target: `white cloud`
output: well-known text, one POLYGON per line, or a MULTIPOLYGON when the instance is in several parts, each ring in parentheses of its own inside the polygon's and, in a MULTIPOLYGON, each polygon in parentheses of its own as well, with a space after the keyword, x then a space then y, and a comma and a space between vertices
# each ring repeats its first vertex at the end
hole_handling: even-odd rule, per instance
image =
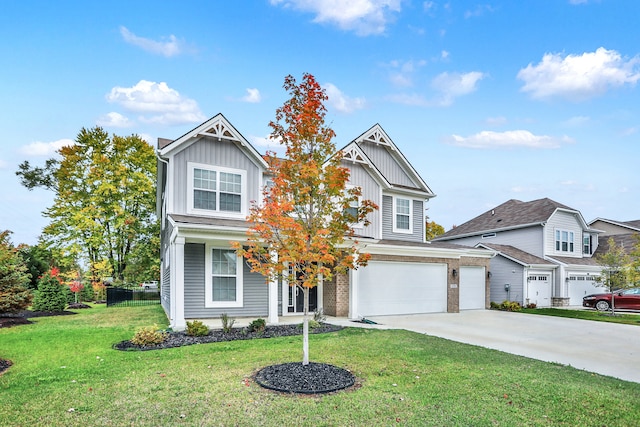
POLYGON ((590 117, 586 116, 574 116, 570 118, 563 122, 564 125, 570 127, 578 127, 582 126, 586 124, 591 121, 590 117))
POLYGON ((249 103, 259 103, 261 100, 261 95, 258 89, 256 88, 247 88, 246 90, 247 94, 242 99, 242 101, 249 103))
POLYGON ((494 148, 523 147, 541 149, 559 148, 563 143, 573 143, 572 139, 566 136, 560 138, 543 135, 535 135, 526 130, 514 130, 501 132, 487 131, 483 131, 467 137, 457 135, 453 135, 446 141, 455 146, 479 149, 494 148))
POLYGON ((588 3, 588 0, 569 0, 569 3, 573 5, 585 4, 588 3))
POLYGON ((623 136, 630 136, 636 134, 639 130, 639 128, 637 127, 632 127, 625 129, 620 133, 622 137, 623 136))
POLYGON ((467 19, 473 17, 478 17, 484 15, 485 12, 493 12, 494 10, 493 6, 487 5, 476 5, 476 6, 473 10, 469 10, 465 11, 464 17, 467 19))
POLYGON ((564 57, 559 54, 546 53, 540 63, 535 66, 531 64, 519 71, 517 77, 525 82, 521 90, 530 93, 533 98, 540 99, 556 97, 562 97, 574 101, 581 101, 604 93, 610 88, 620 87, 626 85, 634 85, 640 78, 640 58, 625 59, 616 50, 610 50, 600 47, 594 52, 586 52, 581 55, 568 55, 564 57))
POLYGON ((418 60, 416 61, 412 60, 402 61, 394 60, 387 64, 387 67, 391 69, 390 74, 390 80, 395 86, 404 87, 413 86, 413 77, 418 70, 427 64, 427 60, 418 60))
POLYGON ((452 104, 455 98, 466 95, 475 91, 478 82, 486 76, 483 73, 474 71, 475 72, 463 73, 451 73, 444 72, 434 78, 431 84, 432 87, 441 94, 437 101, 438 104, 442 106, 448 106, 452 104))
POLYGON ((495 117, 490 117, 486 119, 486 123, 491 126, 502 126, 506 124, 507 123, 507 119, 503 116, 499 116, 495 117))
POLYGON ((200 110, 196 101, 183 96, 177 91, 171 88, 164 82, 159 83, 141 80, 134 86, 129 88, 121 87, 114 87, 106 97, 109 102, 117 103, 129 111, 141 114, 139 120, 146 123, 156 123, 168 125, 203 122, 206 118, 200 110))
POLYGON ((6 169, 8 167, 8 163, 5 161, 1 159, 0 160, 0 170, 2 169, 6 169))
POLYGON ((360 36, 364 36, 384 33, 388 24, 393 18, 393 14, 401 11, 401 0, 352 0, 348 1, 340 0, 270 0, 272 5, 281 5, 286 8, 291 8, 315 14, 314 23, 328 23, 333 24, 346 31, 353 31, 360 36))
POLYGON ((97 125, 107 127, 117 127, 121 128, 128 127, 132 126, 134 124, 128 118, 116 112, 110 112, 105 115, 101 116, 97 121, 97 125))
POLYGON ((148 52, 161 55, 166 57, 170 57, 178 55, 184 52, 184 48, 183 43, 178 40, 174 35, 171 35, 161 41, 157 41, 142 37, 136 35, 123 26, 120 27, 120 32, 125 42, 141 48, 148 52))
POLYGON ((48 142, 42 142, 38 141, 22 146, 19 150, 20 153, 29 156, 51 156, 55 154, 60 149, 64 146, 69 146, 75 143, 72 139, 61 139, 56 141, 48 142))
POLYGON ((363 98, 352 98, 347 96, 334 85, 330 83, 322 85, 326 92, 328 98, 327 102, 328 106, 335 108, 338 111, 344 113, 350 113, 363 108, 366 106, 366 100, 363 98))

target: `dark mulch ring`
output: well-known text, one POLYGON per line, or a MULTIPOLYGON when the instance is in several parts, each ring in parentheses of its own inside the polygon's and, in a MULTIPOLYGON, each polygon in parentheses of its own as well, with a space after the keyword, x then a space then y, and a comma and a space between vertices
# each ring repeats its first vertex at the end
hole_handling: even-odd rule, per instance
POLYGON ((12 365, 11 361, 3 359, 0 358, 0 375, 1 375, 12 365))
POLYGON ((45 317, 65 315, 75 315, 76 313, 69 311, 63 311, 49 312, 24 310, 20 312, 11 314, 7 313, 0 313, 0 328, 6 328, 19 325, 29 324, 34 323, 28 320, 30 318, 41 317, 45 317))
POLYGON ((353 386, 355 383, 355 376, 350 372, 345 369, 328 364, 318 363, 311 362, 306 366, 299 362, 295 363, 291 362, 278 365, 267 366, 256 373, 254 378, 257 383, 263 387, 271 390, 288 393, 315 394, 321 394, 333 392, 353 386))
MULTIPOLYGON (((123 341, 114 345, 113 348, 120 350, 152 350, 177 347, 189 345, 230 341, 280 337, 302 335, 302 326, 298 324, 296 325, 277 325, 267 326, 263 332, 251 332, 244 328, 233 328, 230 332, 225 332, 221 329, 211 330, 207 336, 190 336, 183 332, 169 332, 168 337, 163 343, 156 345, 141 346, 133 344, 128 340, 123 341)), ((343 329, 343 327, 320 322, 320 326, 308 329, 310 334, 315 334, 333 332, 343 329)))

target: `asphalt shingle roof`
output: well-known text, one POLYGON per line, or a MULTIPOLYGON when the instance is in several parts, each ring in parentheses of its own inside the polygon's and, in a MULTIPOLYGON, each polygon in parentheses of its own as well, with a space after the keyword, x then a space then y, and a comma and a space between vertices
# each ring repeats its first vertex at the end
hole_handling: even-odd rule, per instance
POLYGON ((472 219, 461 225, 456 227, 437 237, 434 241, 453 237, 492 231, 502 229, 506 229, 523 225, 541 223, 547 221, 557 208, 575 210, 571 208, 547 198, 526 202, 512 199, 472 219))
POLYGON ((483 243, 482 246, 485 246, 500 253, 509 258, 514 259, 520 262, 525 265, 549 265, 551 266, 555 264, 542 258, 536 256, 509 245, 493 244, 489 244, 483 243))

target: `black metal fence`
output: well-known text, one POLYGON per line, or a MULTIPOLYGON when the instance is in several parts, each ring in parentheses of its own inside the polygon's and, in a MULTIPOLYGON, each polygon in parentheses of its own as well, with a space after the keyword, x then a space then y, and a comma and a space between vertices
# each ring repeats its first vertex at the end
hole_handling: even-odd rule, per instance
POLYGON ((139 306, 160 304, 160 293, 158 289, 128 289, 116 287, 107 287, 107 307, 120 306, 118 307, 127 306, 139 306))

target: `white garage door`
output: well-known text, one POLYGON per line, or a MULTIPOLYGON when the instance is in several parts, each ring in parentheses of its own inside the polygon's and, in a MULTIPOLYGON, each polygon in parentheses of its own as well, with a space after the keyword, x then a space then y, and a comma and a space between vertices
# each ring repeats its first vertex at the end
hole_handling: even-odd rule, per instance
POLYGON ((592 280, 594 276, 578 275, 575 276, 571 275, 568 282, 569 305, 577 305, 581 306, 583 297, 590 294, 606 292, 606 288, 602 287, 596 287, 600 284, 592 280))
POLYGON ((527 279, 527 303, 536 304, 537 307, 551 307, 551 286, 550 275, 542 274, 530 274, 527 279))
POLYGON ((447 312, 447 266, 443 264, 411 263, 370 261, 367 266, 358 271, 358 290, 357 295, 358 312, 360 316, 408 314, 438 312, 447 312))
POLYGON ((459 310, 474 309, 485 309, 485 271, 484 267, 464 266, 460 268, 459 297, 459 310))

